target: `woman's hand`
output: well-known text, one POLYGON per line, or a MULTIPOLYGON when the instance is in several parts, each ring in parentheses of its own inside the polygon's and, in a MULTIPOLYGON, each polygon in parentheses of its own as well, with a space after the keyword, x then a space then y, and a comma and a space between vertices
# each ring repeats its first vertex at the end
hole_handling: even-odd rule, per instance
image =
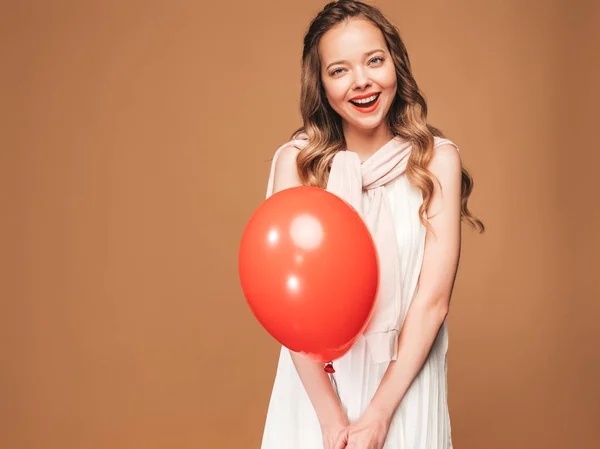
POLYGON ((328 424, 322 427, 323 443, 324 449, 345 449, 348 439, 349 422, 347 420, 339 420, 336 422, 328 424))
POLYGON ((371 410, 367 409, 361 418, 348 427, 348 432, 347 443, 344 449, 382 449, 385 443, 391 421, 391 416, 379 411, 371 410))

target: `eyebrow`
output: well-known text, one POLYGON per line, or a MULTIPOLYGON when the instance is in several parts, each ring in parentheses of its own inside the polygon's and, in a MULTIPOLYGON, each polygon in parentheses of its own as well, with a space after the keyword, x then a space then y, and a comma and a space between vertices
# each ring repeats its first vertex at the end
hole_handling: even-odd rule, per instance
MULTIPOLYGON (((364 53, 363 57, 366 57, 377 52, 384 52, 384 50, 380 49, 377 49, 369 51, 365 53, 364 53)), ((332 65, 339 64, 346 62, 348 62, 344 60, 339 60, 341 61, 336 61, 329 64, 326 68, 327 71, 332 65)))

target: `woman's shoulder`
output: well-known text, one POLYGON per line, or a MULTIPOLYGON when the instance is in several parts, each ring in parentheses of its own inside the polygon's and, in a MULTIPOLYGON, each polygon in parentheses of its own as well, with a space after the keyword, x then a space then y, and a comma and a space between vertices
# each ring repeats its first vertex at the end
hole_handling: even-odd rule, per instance
POLYGON ((433 170, 435 175, 437 176, 436 170, 445 170, 455 171, 459 169, 461 165, 461 161, 460 150, 457 144, 446 138, 434 137, 434 149, 433 156, 429 164, 428 169, 433 170))
POLYGON ((295 158, 299 151, 307 146, 309 141, 307 133, 302 132, 297 132, 292 136, 291 140, 288 141, 279 146, 275 152, 274 158, 284 157, 285 158, 295 158))
POLYGON ((297 132, 292 135, 291 139, 279 146, 275 152, 272 160, 274 166, 290 166, 295 164, 296 158, 301 149, 305 148, 309 144, 308 135, 304 132, 297 132))
POLYGON ((304 139, 298 136, 294 136, 291 140, 285 143, 278 148, 275 153, 273 159, 268 191, 267 195, 277 192, 286 188, 303 185, 299 177, 297 167, 297 157, 300 151, 307 143, 309 139, 304 139))
POLYGON ((448 139, 435 137, 434 149, 433 156, 430 161, 427 168, 435 177, 443 183, 451 183, 460 182, 462 175, 462 163, 459 148, 457 144, 448 139))
POLYGON ((449 139, 436 136, 434 136, 434 144, 433 148, 435 149, 446 145, 449 146, 453 147, 457 150, 455 151, 460 151, 458 145, 449 139))

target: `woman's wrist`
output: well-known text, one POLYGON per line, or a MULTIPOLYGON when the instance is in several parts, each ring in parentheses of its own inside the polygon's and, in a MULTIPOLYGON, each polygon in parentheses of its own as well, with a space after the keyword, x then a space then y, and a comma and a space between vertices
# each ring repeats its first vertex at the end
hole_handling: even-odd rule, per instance
POLYGON ((329 410, 323 410, 318 417, 321 428, 324 431, 330 429, 335 429, 342 428, 349 425, 349 421, 346 415, 341 408, 341 406, 337 406, 329 410))
POLYGON ((323 364, 315 361, 301 354, 290 351, 293 362, 303 385, 313 406, 322 429, 344 426, 348 424, 348 420, 328 375, 323 369, 323 364))
POLYGON ((393 416, 395 412, 397 407, 392 404, 388 403, 380 403, 374 400, 373 400, 366 409, 364 413, 365 416, 375 419, 391 422, 393 416))

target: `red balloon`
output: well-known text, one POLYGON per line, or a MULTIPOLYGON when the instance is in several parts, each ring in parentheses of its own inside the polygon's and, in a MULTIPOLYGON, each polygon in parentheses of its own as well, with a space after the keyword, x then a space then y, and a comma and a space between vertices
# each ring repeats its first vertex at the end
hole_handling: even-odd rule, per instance
POLYGON ((328 362, 339 358, 347 352, 367 325, 373 310, 379 279, 377 251, 370 233, 362 218, 353 207, 337 196, 320 188, 303 186, 283 190, 266 199, 252 216, 244 230, 239 252, 239 273, 243 292, 252 311, 264 328, 282 345, 295 352, 303 353, 320 362, 328 362))

